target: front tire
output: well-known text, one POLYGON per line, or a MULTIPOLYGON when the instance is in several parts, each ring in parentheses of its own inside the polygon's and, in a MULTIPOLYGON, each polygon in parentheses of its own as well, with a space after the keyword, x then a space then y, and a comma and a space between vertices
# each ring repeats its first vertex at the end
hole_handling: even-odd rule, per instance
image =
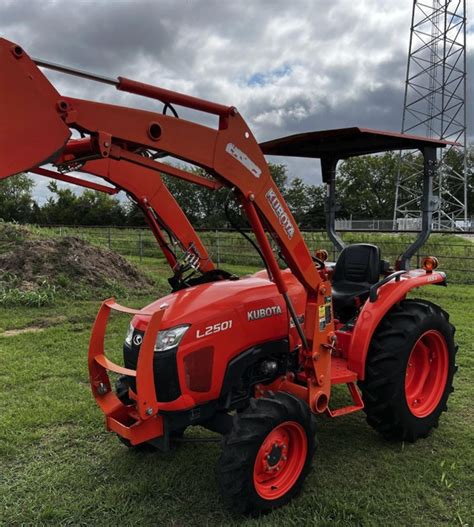
POLYGON ((456 370, 455 357, 457 350, 454 340, 455 327, 449 323, 449 315, 438 306, 428 301, 416 299, 402 301, 385 316, 374 334, 366 361, 366 373, 365 380, 360 382, 368 423, 386 438, 413 442, 422 437, 426 437, 434 427, 437 427, 440 415, 447 410, 447 400, 453 390, 452 381, 456 370))
POLYGON ((234 508, 242 513, 263 513, 286 504, 299 492, 310 469, 315 446, 315 420, 307 404, 303 401, 287 393, 280 393, 257 399, 252 399, 249 407, 235 416, 232 431, 223 438, 223 451, 217 467, 219 485, 222 495, 231 502, 234 508))

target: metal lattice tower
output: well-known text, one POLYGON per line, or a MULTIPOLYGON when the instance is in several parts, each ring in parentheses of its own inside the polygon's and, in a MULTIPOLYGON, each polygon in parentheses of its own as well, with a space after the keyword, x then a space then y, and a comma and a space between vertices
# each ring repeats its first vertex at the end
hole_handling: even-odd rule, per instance
MULTIPOLYGON (((434 192, 438 201, 437 208, 433 216, 434 228, 439 229, 467 227, 467 217, 466 114, 466 0, 414 0, 413 6, 401 133, 428 136, 457 142, 459 146, 447 148, 439 151, 437 176, 434 182, 434 192)), ((394 208, 394 228, 405 229, 417 227, 416 221, 408 218, 420 218, 421 189, 420 185, 422 166, 416 153, 409 153, 400 157, 394 208)))

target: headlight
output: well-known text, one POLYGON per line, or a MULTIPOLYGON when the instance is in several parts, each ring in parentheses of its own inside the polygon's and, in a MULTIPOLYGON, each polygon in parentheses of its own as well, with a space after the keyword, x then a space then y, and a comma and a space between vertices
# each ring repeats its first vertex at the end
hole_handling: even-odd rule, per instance
POLYGON ((132 345, 132 339, 134 331, 135 328, 130 324, 126 335, 125 342, 130 348, 132 345))
POLYGON ((165 351, 178 346, 184 336, 190 325, 181 325, 165 330, 161 331, 158 333, 154 351, 165 351))

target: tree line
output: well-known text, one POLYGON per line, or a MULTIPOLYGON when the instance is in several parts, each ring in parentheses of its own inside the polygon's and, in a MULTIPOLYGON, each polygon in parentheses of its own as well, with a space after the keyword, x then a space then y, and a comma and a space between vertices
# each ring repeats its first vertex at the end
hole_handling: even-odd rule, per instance
MULTIPOLYGON (((77 194, 70 188, 62 188, 54 181, 49 182, 50 197, 40 205, 34 198, 34 181, 25 173, 0 181, 0 219, 22 223, 33 223, 41 225, 99 225, 138 226, 145 225, 143 215, 133 202, 121 200, 114 196, 90 190, 77 194)), ((343 161, 338 167, 337 186, 338 217, 361 219, 390 219, 393 214, 396 179, 399 166, 399 153, 388 152, 381 155, 357 157, 343 161)), ((230 227, 229 214, 231 222, 244 225, 228 189, 224 188, 214 191, 174 178, 164 176, 167 186, 195 227, 212 229, 230 227), (229 201, 231 212, 226 215, 225 208, 229 201)), ((317 229, 324 227, 325 185, 312 185, 297 177, 290 178, 287 167, 282 164, 269 164, 272 176, 282 193, 300 228, 317 229)), ((474 213, 474 150, 468 154, 469 198, 468 210, 474 213)), ((446 160, 447 166, 461 173, 463 158, 456 151, 450 151, 446 160)), ((421 156, 413 155, 412 164, 422 167, 421 156)), ((459 194, 462 190, 453 188, 453 194, 459 194)), ((418 182, 421 188, 421 176, 418 182)))

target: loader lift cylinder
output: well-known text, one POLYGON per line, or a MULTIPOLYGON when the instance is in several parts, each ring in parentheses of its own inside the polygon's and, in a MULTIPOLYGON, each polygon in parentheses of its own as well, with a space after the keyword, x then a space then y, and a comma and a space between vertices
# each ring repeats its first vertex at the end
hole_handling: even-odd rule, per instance
POLYGON ((118 90, 158 100, 164 103, 175 104, 224 117, 236 113, 235 107, 223 105, 166 89, 132 80, 124 77, 113 78, 96 74, 82 70, 35 58, 31 58, 36 65, 44 68, 113 86, 118 90))

